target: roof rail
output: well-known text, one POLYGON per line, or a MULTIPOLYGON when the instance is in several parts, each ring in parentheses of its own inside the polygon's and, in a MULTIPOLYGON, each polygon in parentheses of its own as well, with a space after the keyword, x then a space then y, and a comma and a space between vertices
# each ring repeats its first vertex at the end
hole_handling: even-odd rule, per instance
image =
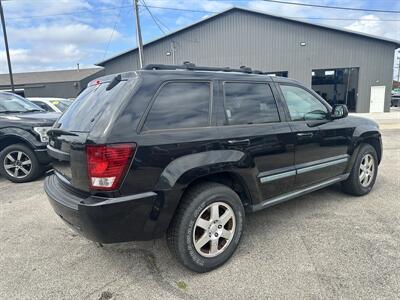
POLYGON ((205 67, 197 66, 193 63, 186 61, 181 65, 177 65, 155 64, 148 64, 141 69, 146 70, 184 70, 207 71, 212 71, 233 72, 237 72, 251 74, 267 74, 257 70, 252 70, 250 67, 242 66, 238 69, 232 69, 228 67, 205 67))

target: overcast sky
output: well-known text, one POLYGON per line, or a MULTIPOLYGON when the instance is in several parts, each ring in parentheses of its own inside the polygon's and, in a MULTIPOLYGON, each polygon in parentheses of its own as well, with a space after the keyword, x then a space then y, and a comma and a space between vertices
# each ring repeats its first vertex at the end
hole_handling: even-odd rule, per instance
MULTIPOLYGON (((5 14, 13 68, 16 72, 55 69, 75 68, 78 61, 82 67, 88 67, 106 58, 136 46, 134 20, 132 6, 132 0, 8 0, 3 3, 5 14)), ((248 0, 223 0, 219 1, 203 0, 145 0, 148 6, 166 7, 183 9, 198 10, 203 12, 192 12, 151 8, 152 13, 168 28, 165 32, 173 31, 233 6, 248 8, 289 17, 312 18, 318 17, 325 18, 337 18, 356 19, 343 21, 333 20, 323 20, 307 19, 312 22, 341 27, 374 35, 400 40, 400 14, 363 12, 316 8, 271 3, 262 1, 248 0)), ((287 0, 308 3, 374 9, 395 10, 400 11, 400 0, 287 0)), ((155 24, 146 10, 141 6, 142 35, 145 42, 164 35, 155 24)), ((7 66, 3 40, 0 36, 0 73, 7 73, 7 66)))

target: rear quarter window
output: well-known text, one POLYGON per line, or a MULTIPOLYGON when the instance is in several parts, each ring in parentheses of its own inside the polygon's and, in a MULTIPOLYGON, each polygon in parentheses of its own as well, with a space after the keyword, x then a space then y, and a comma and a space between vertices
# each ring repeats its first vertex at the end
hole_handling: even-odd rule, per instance
POLYGON ((164 85, 160 89, 147 116, 143 129, 144 131, 202 127, 210 126, 210 117, 211 82, 169 82, 164 85))

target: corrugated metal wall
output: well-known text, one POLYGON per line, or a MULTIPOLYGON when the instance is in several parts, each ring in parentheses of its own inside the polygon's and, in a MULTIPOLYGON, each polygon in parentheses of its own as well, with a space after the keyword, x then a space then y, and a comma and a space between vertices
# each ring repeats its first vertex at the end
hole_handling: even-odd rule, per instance
MULTIPOLYGON (((370 86, 375 85, 386 85, 385 111, 389 111, 395 45, 364 37, 276 18, 239 10, 233 10, 222 15, 144 47, 145 64, 153 63, 174 64, 173 55, 168 56, 165 54, 175 48, 175 63, 179 64, 186 60, 199 65, 210 66, 221 66, 238 67, 243 65, 264 71, 289 71, 289 77, 298 80, 311 87, 311 70, 316 69, 359 67, 359 78, 357 112, 369 112, 370 86), (300 46, 302 42, 306 42, 306 46, 300 46)), ((106 75, 130 70, 138 69, 138 63, 137 52, 135 51, 115 58, 104 64, 106 75)))

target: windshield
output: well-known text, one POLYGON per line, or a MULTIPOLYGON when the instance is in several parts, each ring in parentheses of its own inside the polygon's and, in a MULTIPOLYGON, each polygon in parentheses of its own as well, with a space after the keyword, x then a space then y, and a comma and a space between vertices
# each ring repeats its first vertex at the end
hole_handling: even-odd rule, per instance
POLYGON ((14 94, 8 93, 0 93, 0 113, 13 112, 17 112, 15 113, 21 112, 40 111, 44 111, 41 108, 24 98, 20 96, 14 94))
POLYGON ((96 122, 103 114, 105 111, 105 119, 110 118, 115 110, 124 103, 127 97, 129 96, 136 81, 132 80, 127 81, 123 80, 117 84, 114 88, 107 90, 108 82, 90 86, 87 88, 77 97, 63 114, 57 122, 59 124, 59 128, 71 131, 83 132, 88 131, 93 127, 96 122))
POLYGON ((72 101, 64 100, 51 100, 51 103, 56 106, 59 110, 63 112, 64 111, 72 104, 72 101))

